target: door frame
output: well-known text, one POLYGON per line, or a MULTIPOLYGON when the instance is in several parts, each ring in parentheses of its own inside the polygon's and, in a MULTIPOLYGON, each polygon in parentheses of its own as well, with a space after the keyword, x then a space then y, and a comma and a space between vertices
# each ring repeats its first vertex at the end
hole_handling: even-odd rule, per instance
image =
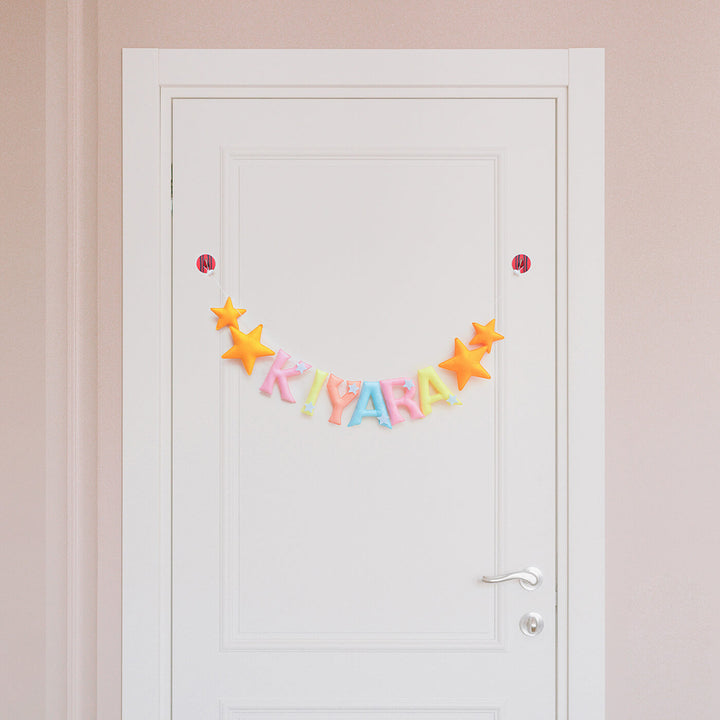
POLYGON ((558 117, 568 117, 557 129, 558 168, 567 167, 567 173, 557 172, 558 223, 557 272, 557 579, 557 720, 601 720, 605 717, 604 322, 604 51, 600 49, 536 50, 189 50, 127 49, 123 51, 123 417, 122 714, 123 720, 171 720, 171 352, 171 107, 175 97, 407 96, 421 91, 424 97, 543 97, 557 100, 558 117))

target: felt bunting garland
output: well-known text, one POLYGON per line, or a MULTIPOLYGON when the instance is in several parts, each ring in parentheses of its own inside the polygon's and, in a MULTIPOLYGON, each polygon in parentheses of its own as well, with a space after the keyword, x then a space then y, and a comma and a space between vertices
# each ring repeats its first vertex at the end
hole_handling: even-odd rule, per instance
POLYGON ((497 341, 504 339, 504 336, 495 331, 495 318, 486 325, 482 325, 478 323, 472 323, 475 333, 474 337, 470 341, 469 345, 479 345, 485 347, 488 353, 491 353, 492 344, 497 341))
POLYGON ((247 311, 244 309, 238 309, 234 308, 233 304, 229 296, 223 308, 211 308, 212 312, 218 317, 216 328, 217 331, 226 326, 238 329, 237 318, 247 311))
MULTIPOLYGON (((420 420, 433 412, 433 405, 440 402, 451 407, 462 405, 459 395, 452 392, 432 365, 417 371, 417 378, 405 377, 367 381, 352 380, 348 381, 327 371, 315 369, 311 385, 301 405, 301 413, 312 418, 321 404, 331 411, 327 422, 342 426, 343 411, 355 401, 347 426, 354 427, 369 419, 382 428, 389 429, 407 419, 420 420), (327 395, 326 402, 322 401, 324 387, 327 395)), ((230 360, 240 360, 247 374, 252 375, 257 358, 275 356, 259 389, 264 395, 272 396, 276 387, 280 398, 287 403, 296 403, 290 384, 300 390, 302 385, 299 381, 313 366, 302 360, 295 360, 283 349, 273 350, 261 342, 262 323, 246 334, 238 328, 238 320, 247 310, 235 307, 229 296, 222 308, 210 308, 217 318, 216 330, 229 328, 233 344, 221 357, 230 360)), ((455 374, 458 391, 462 391, 472 378, 490 380, 490 375, 480 362, 490 352, 494 343, 505 338, 495 331, 495 318, 486 324, 472 323, 475 334, 468 343, 475 348, 469 348, 458 338, 454 338, 454 356, 438 363, 438 367, 455 374)))
POLYGON ((274 355, 274 351, 263 345, 260 341, 261 334, 263 326, 259 325, 248 334, 243 333, 234 327, 230 328, 234 345, 222 355, 223 358, 236 359, 240 359, 242 362, 248 375, 252 374, 254 368, 254 364, 257 357, 269 356, 274 355))
POLYGON ((486 348, 482 347, 474 350, 469 350, 462 342, 459 338, 455 338, 455 353, 454 357, 439 363, 439 367, 450 370, 456 373, 458 389, 462 390, 471 376, 490 379, 490 375, 480 363, 480 361, 486 352, 486 348))

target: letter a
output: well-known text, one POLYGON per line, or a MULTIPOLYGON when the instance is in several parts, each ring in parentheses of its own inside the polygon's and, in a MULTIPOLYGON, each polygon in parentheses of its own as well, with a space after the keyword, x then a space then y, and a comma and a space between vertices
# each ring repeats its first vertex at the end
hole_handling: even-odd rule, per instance
POLYGON ((429 415, 432 411, 432 404, 441 400, 446 400, 451 399, 453 404, 461 404, 457 396, 451 396, 450 390, 442 381, 433 367, 430 366, 418 371, 418 384, 420 407, 424 415, 429 415), (431 386, 437 393, 429 395, 431 386))
POLYGON ((372 382, 363 382, 360 395, 354 413, 347 427, 358 425, 366 417, 373 417, 377 419, 380 425, 390 428, 392 427, 379 382, 376 381, 372 382), (373 409, 368 409, 368 401, 372 401, 373 409))

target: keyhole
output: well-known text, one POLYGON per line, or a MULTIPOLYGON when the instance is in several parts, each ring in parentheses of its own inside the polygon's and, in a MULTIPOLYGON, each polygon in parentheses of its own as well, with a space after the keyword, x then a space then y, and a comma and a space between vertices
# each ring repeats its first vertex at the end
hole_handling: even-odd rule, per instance
POLYGON ((544 627, 544 621, 541 615, 535 612, 531 612, 523 616, 520 621, 520 628, 523 633, 528 636, 533 636, 541 633, 544 627))

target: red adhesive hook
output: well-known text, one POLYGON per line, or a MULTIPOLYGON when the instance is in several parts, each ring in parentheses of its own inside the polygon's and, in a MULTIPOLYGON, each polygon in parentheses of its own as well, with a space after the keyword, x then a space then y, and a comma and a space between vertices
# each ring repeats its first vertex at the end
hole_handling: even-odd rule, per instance
POLYGON ((197 269, 204 274, 212 273, 215 270, 216 264, 215 258, 209 254, 202 254, 197 258, 196 265, 197 269))

